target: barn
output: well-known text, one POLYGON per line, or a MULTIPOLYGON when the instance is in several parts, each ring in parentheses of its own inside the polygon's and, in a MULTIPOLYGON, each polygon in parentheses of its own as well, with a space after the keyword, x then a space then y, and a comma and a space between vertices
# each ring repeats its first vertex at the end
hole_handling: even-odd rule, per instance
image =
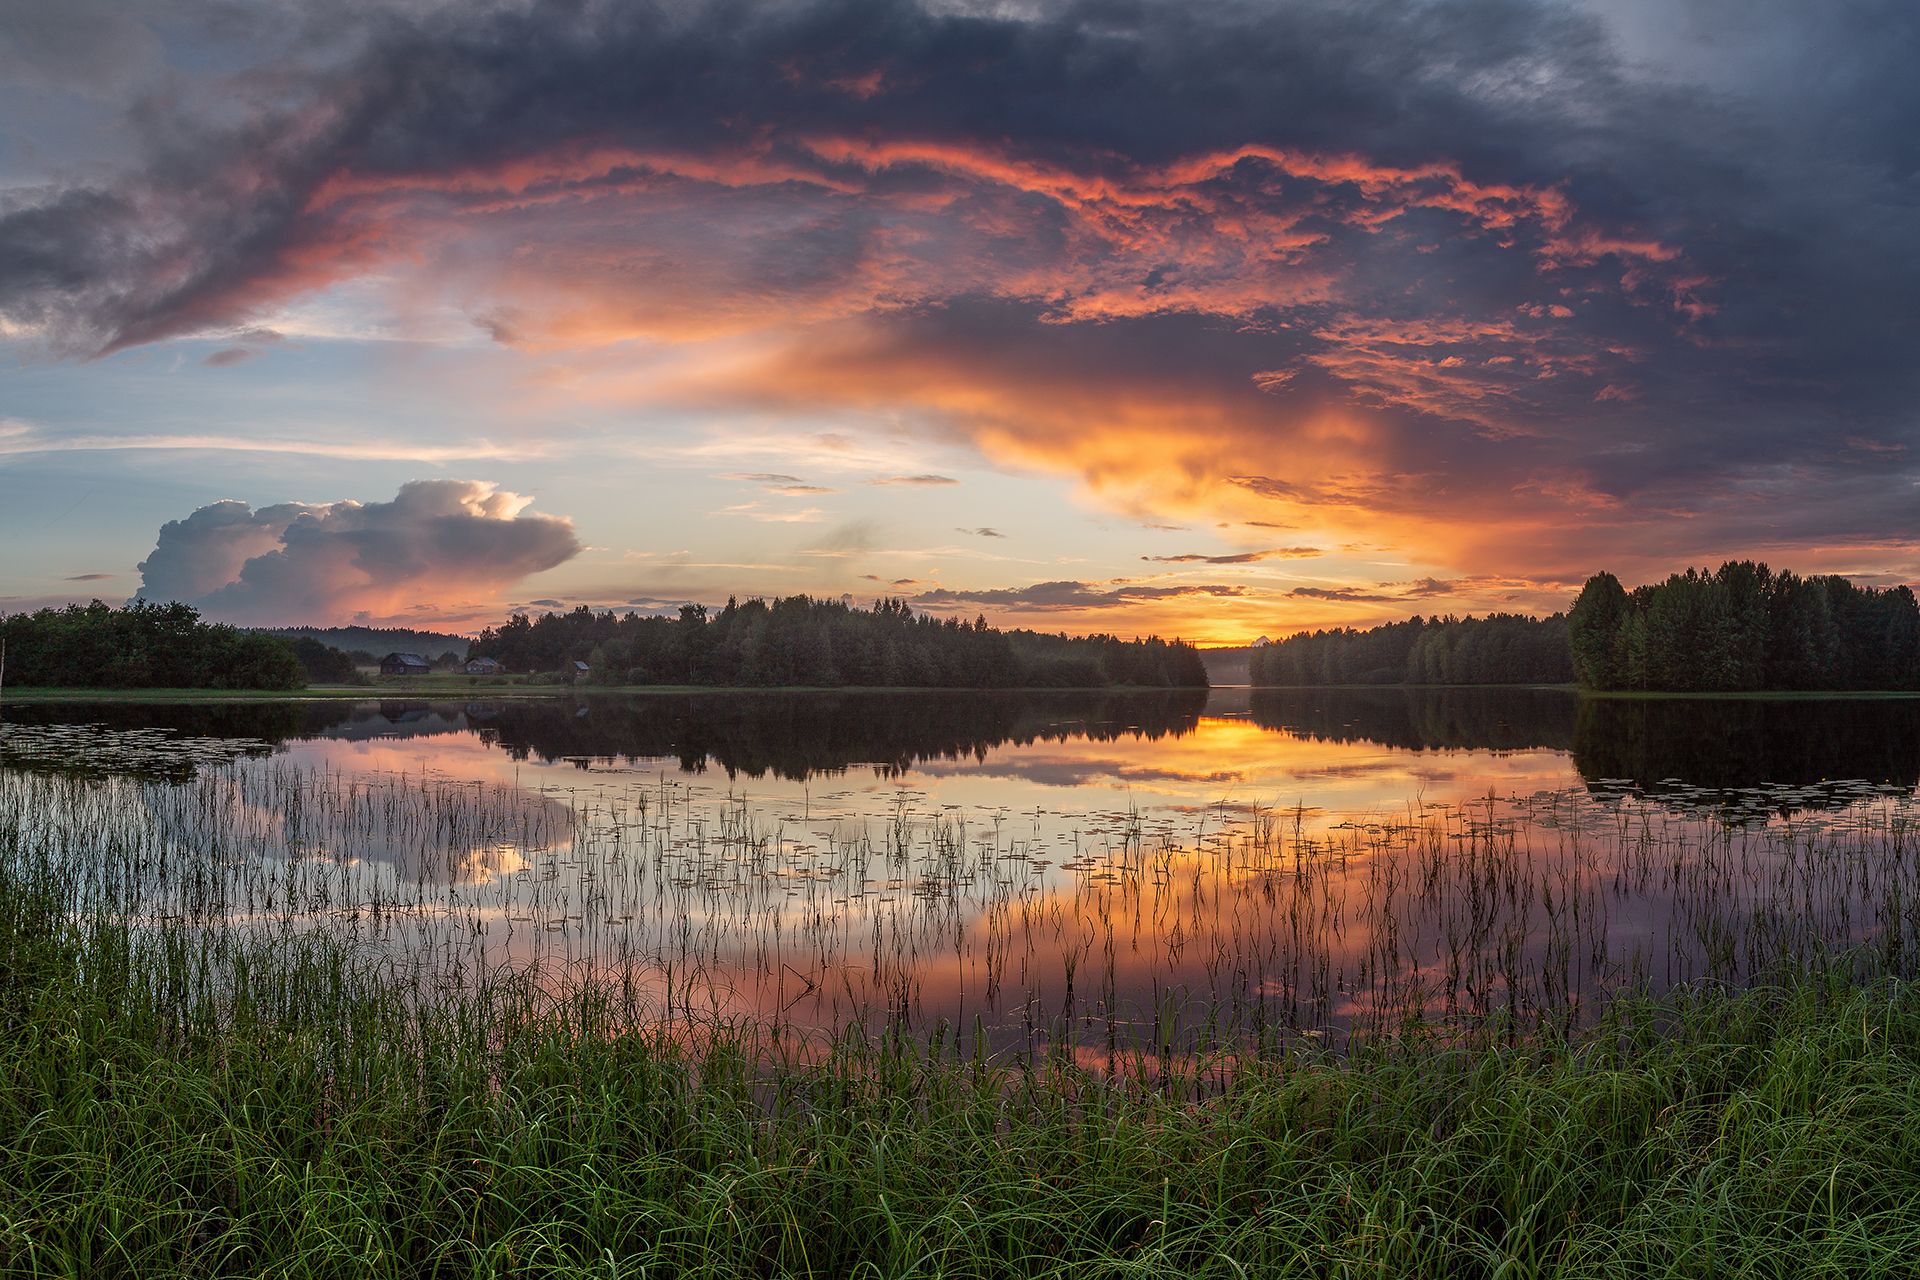
POLYGON ((425 658, 416 654, 395 652, 384 656, 380 662, 380 673, 384 676, 422 676, 430 673, 432 667, 425 658))

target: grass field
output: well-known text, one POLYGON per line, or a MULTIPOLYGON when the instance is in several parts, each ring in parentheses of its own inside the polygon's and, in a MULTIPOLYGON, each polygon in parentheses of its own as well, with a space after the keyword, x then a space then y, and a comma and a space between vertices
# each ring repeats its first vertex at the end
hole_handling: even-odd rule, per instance
POLYGON ((243 944, 178 927, 73 918, 54 881, 16 857, 0 890, 0 1188, 0 1268, 9 1276, 1651 1276, 1911 1276, 1920 1248, 1920 1000, 1909 985, 1805 978, 1740 994, 1683 993, 1660 1002, 1622 1001, 1586 1037, 1455 1040, 1411 1026, 1338 1059, 1294 1051, 1243 1061, 1224 1094, 1117 1082, 1063 1058, 1004 1064, 957 1056, 942 1039, 847 1038, 819 1059, 771 1063, 746 1031, 714 1027, 696 1039, 652 1033, 633 993, 606 986, 544 992, 511 977, 453 994, 425 988, 315 936, 243 944))

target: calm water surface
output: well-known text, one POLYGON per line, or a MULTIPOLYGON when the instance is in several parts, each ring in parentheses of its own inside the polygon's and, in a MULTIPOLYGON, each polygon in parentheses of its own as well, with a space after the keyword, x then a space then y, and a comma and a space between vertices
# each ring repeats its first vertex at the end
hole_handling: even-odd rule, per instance
POLYGON ((79 869, 75 892, 93 906, 209 927, 283 931, 322 927, 363 940, 407 978, 446 982, 507 960, 565 978, 616 975, 662 1015, 777 1020, 802 1035, 862 1024, 950 1025, 999 1049, 1067 1044, 1090 1056, 1225 1050, 1265 1034, 1335 1035, 1418 1016, 1576 1020, 1610 990, 1688 981, 1742 981, 1773 964, 1864 946, 1882 967, 1907 968, 1917 935, 1920 701, 1600 701, 1552 690, 1217 691, 1148 695, 728 695, 6 708, 0 740, 0 841, 47 850, 79 869))

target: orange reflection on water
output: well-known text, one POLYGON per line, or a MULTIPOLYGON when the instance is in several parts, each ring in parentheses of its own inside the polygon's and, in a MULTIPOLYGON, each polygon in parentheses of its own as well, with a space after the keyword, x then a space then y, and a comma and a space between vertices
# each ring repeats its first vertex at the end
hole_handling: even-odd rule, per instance
POLYGON ((1636 981, 1740 980, 1779 956, 1914 934, 1920 870, 1900 843, 1915 817, 1911 783, 1752 788, 1737 811, 1698 787, 1691 802, 1622 784, 1581 783, 1568 750, 1526 742, 1581 742, 1555 702, 1533 723, 1521 697, 1215 693, 1206 715, 1196 699, 1027 703, 964 732, 895 733, 943 704, 923 699, 780 702, 752 741, 712 730, 738 703, 555 703, 515 722, 501 707, 388 704, 290 740, 281 754, 208 769, 181 783, 111 781, 98 803, 64 811, 38 775, 0 772, 0 811, 73 826, 58 847, 134 849, 164 873, 123 887, 149 916, 344 931, 420 973, 475 975, 501 963, 538 970, 547 982, 618 979, 659 1018, 712 1026, 742 1019, 821 1036, 850 1025, 979 1028, 994 1048, 1230 1050, 1270 1030, 1331 1033, 1392 1027, 1409 1016, 1575 1018, 1591 998, 1636 981), (748 770, 792 768, 775 731, 840 752, 790 778, 748 770), (812 731, 850 708, 868 737, 812 731))

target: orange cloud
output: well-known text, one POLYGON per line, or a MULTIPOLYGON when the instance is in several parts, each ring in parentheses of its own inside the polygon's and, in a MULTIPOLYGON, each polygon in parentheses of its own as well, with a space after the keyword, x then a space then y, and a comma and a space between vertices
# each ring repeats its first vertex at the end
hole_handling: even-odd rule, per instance
MULTIPOLYGON (((1177 312, 1244 318, 1341 299, 1354 262, 1335 242, 1341 235, 1371 236, 1415 213, 1451 218, 1459 235, 1510 237, 1525 229, 1541 272, 1630 256, 1640 272, 1678 265, 1678 250, 1585 225, 1559 188, 1472 181, 1451 162, 1397 167, 1354 156, 1250 145, 1149 166, 1094 156, 1074 165, 1025 158, 1012 149, 904 138, 821 135, 775 141, 766 138, 701 152, 578 145, 445 171, 370 174, 343 168, 315 184, 305 203, 303 224, 273 273, 252 283, 270 299, 363 271, 382 258, 414 263, 416 280, 451 292, 514 341, 547 346, 651 337, 685 340, 795 325, 974 293, 1037 302, 1057 321, 1094 321, 1177 312), (475 253, 469 242, 498 244, 498 253, 475 253)), ((1668 287, 1697 314, 1703 280, 1696 271, 1668 287)))

